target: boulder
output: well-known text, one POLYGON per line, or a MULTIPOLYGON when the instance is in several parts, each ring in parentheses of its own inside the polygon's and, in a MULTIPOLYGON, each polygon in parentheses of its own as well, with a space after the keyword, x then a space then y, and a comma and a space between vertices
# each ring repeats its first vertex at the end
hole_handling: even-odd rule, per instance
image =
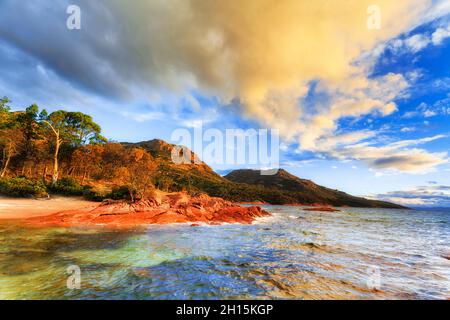
POLYGON ((28 223, 34 226, 95 226, 118 227, 135 227, 156 224, 189 223, 196 226, 199 222, 215 225, 226 223, 233 223, 250 224, 259 217, 271 215, 257 206, 243 207, 233 204, 220 198, 214 198, 203 194, 192 198, 186 193, 175 193, 165 194, 158 191, 152 199, 132 203, 124 201, 105 202, 101 204, 80 209, 62 212, 48 216, 28 219, 28 223))

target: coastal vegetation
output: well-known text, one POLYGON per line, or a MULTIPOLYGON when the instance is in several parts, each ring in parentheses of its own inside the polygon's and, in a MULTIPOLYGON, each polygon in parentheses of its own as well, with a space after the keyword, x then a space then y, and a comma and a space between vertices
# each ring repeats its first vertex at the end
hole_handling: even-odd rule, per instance
POLYGON ((101 135, 101 127, 88 115, 78 112, 71 112, 60 110, 50 113, 34 104, 22 111, 11 111, 9 98, 0 99, 0 150, 1 154, 0 169, 0 193, 18 197, 46 197, 50 194, 59 194, 69 196, 83 196, 87 199, 95 201, 124 199, 134 202, 151 197, 157 189, 166 192, 177 192, 184 191, 193 196, 197 196, 204 193, 230 201, 274 204, 321 205, 400 208, 400 206, 385 202, 369 200, 319 186, 308 180, 303 180, 281 170, 274 176, 260 176, 259 171, 239 170, 222 177, 201 161, 195 161, 195 153, 190 164, 176 164, 171 161, 171 153, 175 146, 160 140, 155 140, 137 143, 121 143, 109 141, 101 135))
POLYGON ((49 193, 68 195, 84 195, 88 198, 100 200, 106 197, 118 198, 116 197, 141 198, 153 188, 152 173, 155 167, 155 162, 149 153, 139 148, 127 148, 121 144, 107 141, 101 134, 101 127, 88 115, 78 112, 70 112, 59 110, 49 114, 45 109, 41 110, 37 105, 31 105, 23 111, 11 111, 9 98, 0 99, 0 149, 2 153, 0 177, 0 193, 13 196, 45 196, 49 193))

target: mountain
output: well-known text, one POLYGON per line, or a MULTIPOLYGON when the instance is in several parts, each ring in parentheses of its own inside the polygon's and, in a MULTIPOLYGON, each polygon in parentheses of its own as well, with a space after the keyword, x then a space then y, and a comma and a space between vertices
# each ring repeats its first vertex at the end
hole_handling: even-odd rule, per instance
POLYGON ((276 188, 288 191, 316 192, 319 188, 327 189, 317 185, 309 180, 301 179, 291 174, 284 169, 280 169, 275 175, 261 175, 261 172, 256 170, 235 170, 226 175, 225 178, 233 182, 240 183, 245 183, 255 185, 259 185, 266 188, 276 188))
POLYGON ((295 201, 293 203, 309 204, 313 203, 322 204, 330 204, 336 206, 369 207, 401 208, 403 207, 390 203, 381 201, 371 200, 359 197, 352 196, 341 191, 331 189, 318 185, 311 181, 299 178, 291 174, 284 169, 280 169, 275 175, 261 175, 260 171, 254 170, 235 170, 224 177, 235 183, 252 185, 262 187, 269 190, 277 190, 282 191, 295 201))
POLYGON ((192 163, 184 164, 175 164, 172 160, 172 152, 176 145, 170 144, 162 140, 157 139, 153 140, 131 144, 127 143, 123 145, 141 148, 150 153, 158 165, 157 171, 155 177, 156 186, 162 189, 180 189, 178 190, 190 188, 192 192, 196 190, 200 191, 204 190, 205 185, 214 184, 227 184, 231 183, 215 172, 206 164, 198 159, 197 155, 190 150, 192 163))
MULTIPOLYGON (((128 143, 124 145, 142 148, 149 152, 155 160, 158 166, 154 177, 155 185, 160 189, 166 191, 177 191, 186 190, 193 194, 205 192, 211 196, 221 197, 227 200, 239 202, 261 202, 273 204, 315 204, 339 206, 364 207, 397 208, 404 208, 388 202, 370 200, 352 196, 340 191, 320 186, 309 180, 301 179, 283 170, 279 170, 277 174, 272 176, 265 176, 254 170, 236 170, 223 177, 216 173, 208 165, 201 161, 178 165, 171 160, 171 153, 176 146, 161 140, 152 140, 132 144, 128 143)), ((192 160, 199 159, 192 151, 192 160)))

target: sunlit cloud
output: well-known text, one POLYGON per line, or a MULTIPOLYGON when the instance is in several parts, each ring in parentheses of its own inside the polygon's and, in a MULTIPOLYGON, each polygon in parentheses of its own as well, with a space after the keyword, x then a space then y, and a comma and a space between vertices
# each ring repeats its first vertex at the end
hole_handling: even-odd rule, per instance
MULTIPOLYGON (((448 25, 438 25, 432 33, 402 36, 416 27, 439 18, 450 12, 449 2, 426 0, 377 0, 382 16, 382 26, 378 31, 367 28, 367 8, 374 3, 370 0, 344 1, 340 4, 326 0, 309 1, 291 0, 247 0, 238 4, 234 1, 157 0, 151 1, 138 0, 128 3, 118 0, 78 1, 83 13, 83 26, 75 33, 67 30, 60 18, 70 1, 40 2, 4 0, 0 5, 0 36, 9 45, 39 61, 37 72, 41 78, 48 76, 58 77, 76 88, 118 101, 151 101, 162 92, 163 100, 156 102, 158 112, 127 110, 125 105, 118 113, 137 122, 157 120, 163 117, 181 119, 180 123, 192 127, 202 125, 199 116, 177 117, 178 107, 186 101, 201 115, 203 106, 191 93, 195 92, 205 97, 215 97, 224 108, 232 104, 239 106, 241 115, 264 126, 278 129, 287 143, 299 144, 300 150, 315 152, 318 156, 360 160, 375 169, 393 169, 411 172, 430 169, 447 161, 445 153, 433 153, 409 146, 383 145, 376 140, 377 131, 341 133, 340 120, 348 118, 357 119, 364 116, 379 118, 392 116, 399 111, 398 100, 406 98, 417 77, 413 74, 390 73, 372 76, 373 67, 386 47, 394 43, 415 53, 431 45, 441 45, 447 37, 448 25)), ((431 117, 434 111, 429 109, 424 115, 431 117)))
POLYGON ((395 191, 389 192, 385 194, 380 194, 374 197, 381 200, 394 202, 402 205, 413 206, 435 207, 433 206, 450 207, 450 186, 444 185, 437 185, 433 184, 428 186, 423 186, 417 187, 411 190, 401 191, 395 191))
POLYGON ((416 146, 428 143, 436 140, 448 138, 444 135, 438 135, 421 139, 407 140, 402 140, 380 146, 376 138, 378 132, 370 131, 355 131, 353 132, 334 136, 320 140, 314 151, 323 153, 337 159, 344 160, 348 159, 362 161, 370 168, 381 170, 390 170, 413 173, 423 173, 433 171, 436 166, 443 164, 448 163, 448 152, 429 152, 423 149, 416 148, 416 146))

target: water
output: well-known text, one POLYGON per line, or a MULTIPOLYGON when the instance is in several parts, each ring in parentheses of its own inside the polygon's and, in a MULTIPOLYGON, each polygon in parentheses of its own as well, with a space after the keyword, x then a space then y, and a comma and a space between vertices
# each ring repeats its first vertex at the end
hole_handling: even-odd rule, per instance
POLYGON ((348 209, 335 213, 307 212, 298 207, 266 206, 274 217, 262 219, 252 226, 234 225, 192 227, 188 225, 154 226, 144 229, 128 231, 70 228, 27 229, 11 223, 0 223, 0 299, 448 299, 450 295, 450 261, 442 257, 450 254, 450 212, 434 212, 378 209, 348 209), (67 267, 77 265, 81 270, 81 290, 67 289, 67 267))

